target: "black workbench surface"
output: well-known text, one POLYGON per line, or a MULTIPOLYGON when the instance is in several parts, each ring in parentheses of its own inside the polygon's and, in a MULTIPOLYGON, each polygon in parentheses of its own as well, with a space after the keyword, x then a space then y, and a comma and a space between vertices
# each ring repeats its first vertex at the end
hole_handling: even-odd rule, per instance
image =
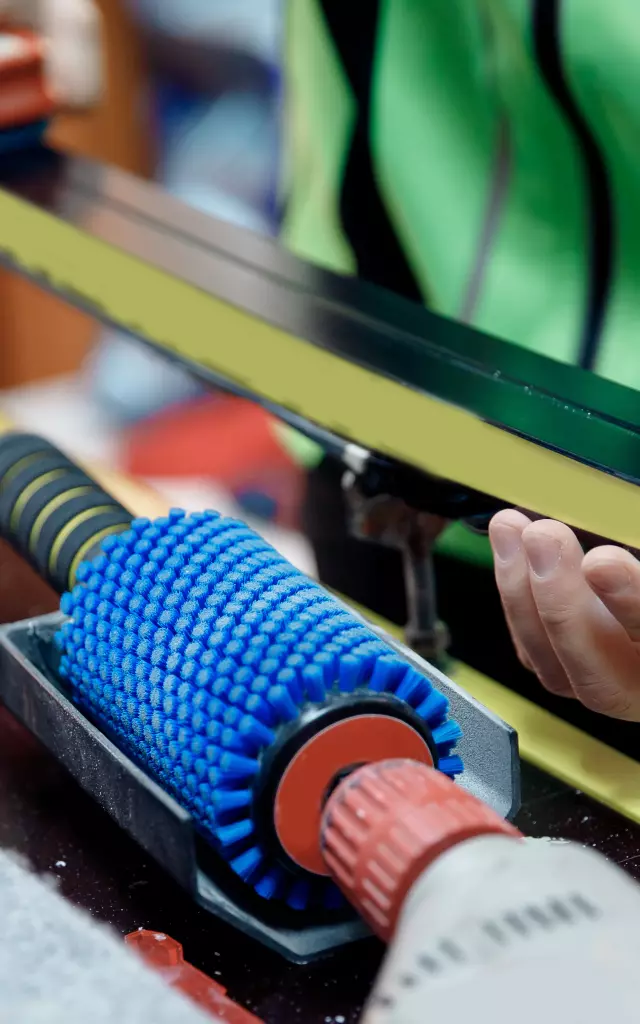
MULTIPOLYGON (((66 897, 108 923, 122 935, 141 927, 164 931, 183 943, 188 959, 227 987, 230 995, 269 1024, 355 1023, 378 965, 382 949, 372 940, 342 956, 309 968, 293 966, 227 927, 199 908, 86 796, 52 757, 5 711, 0 709, 0 847, 20 852, 39 871, 53 873, 66 897)), ((532 767, 523 764, 523 806, 517 822, 527 835, 569 838, 598 848, 632 873, 640 874, 640 828, 532 767)))

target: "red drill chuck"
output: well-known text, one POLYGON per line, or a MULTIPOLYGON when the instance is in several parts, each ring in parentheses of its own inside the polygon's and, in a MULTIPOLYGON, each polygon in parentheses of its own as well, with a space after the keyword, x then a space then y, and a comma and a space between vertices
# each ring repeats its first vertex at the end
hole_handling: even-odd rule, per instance
POLYGON ((388 942, 392 937, 399 914, 409 889, 428 866, 449 849, 464 841, 483 835, 498 834, 519 837, 520 833, 492 810, 441 773, 420 763, 408 760, 391 760, 369 764, 356 770, 340 783, 327 801, 321 825, 321 846, 327 867, 345 895, 379 937, 388 942))

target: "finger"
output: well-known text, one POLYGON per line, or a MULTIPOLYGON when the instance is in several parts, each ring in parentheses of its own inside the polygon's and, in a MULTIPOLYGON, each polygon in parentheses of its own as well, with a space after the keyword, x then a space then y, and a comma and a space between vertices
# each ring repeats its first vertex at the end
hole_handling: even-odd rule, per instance
POLYGON ((511 610, 517 598, 509 593, 514 574, 512 566, 512 554, 517 551, 518 541, 514 531, 521 536, 522 531, 528 523, 524 514, 519 516, 515 510, 506 510, 495 515, 489 525, 489 535, 494 558, 494 573, 507 625, 519 660, 527 670, 534 671, 532 663, 521 642, 511 610))
POLYGON ((582 565, 583 572, 588 584, 624 629, 631 640, 640 645, 640 562, 626 550, 612 546, 602 546, 595 549, 585 556, 582 565))
POLYGON ((100 14, 92 0, 41 0, 41 27, 45 40, 45 72, 53 94, 60 105, 79 108, 89 106, 99 99, 103 81, 102 42, 102 28, 100 14))
POLYGON ((532 592, 540 618, 552 646, 568 677, 576 696, 590 709, 619 718, 640 718, 640 687, 637 681, 640 664, 636 650, 624 630, 588 585, 582 570, 583 554, 579 542, 571 530, 562 524, 547 519, 530 525, 523 532, 522 538, 529 564, 529 575, 532 592))
POLYGON ((517 614, 512 614, 512 610, 518 601, 518 595, 513 592, 517 566, 513 565, 513 556, 517 555, 522 532, 528 522, 524 514, 519 515, 516 510, 505 510, 495 515, 489 525, 489 536, 494 558, 494 573, 507 625, 518 657, 522 665, 529 671, 533 671, 533 665, 522 644, 516 626, 517 614))
POLYGON ((513 509, 496 514, 490 525, 489 534, 494 554, 494 571, 507 623, 521 662, 528 668, 534 671, 546 689, 559 696, 572 697, 573 693, 569 680, 547 636, 539 616, 530 585, 528 564, 522 541, 523 531, 530 526, 530 519, 513 509))

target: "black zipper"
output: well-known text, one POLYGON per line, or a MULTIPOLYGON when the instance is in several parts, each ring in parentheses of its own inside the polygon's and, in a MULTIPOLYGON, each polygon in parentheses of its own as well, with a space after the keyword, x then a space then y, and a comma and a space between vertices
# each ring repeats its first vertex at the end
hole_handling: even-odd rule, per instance
POLYGON ((389 217, 377 185, 370 142, 371 102, 377 39, 381 5, 380 0, 365 0, 355 3, 344 0, 320 0, 324 16, 357 104, 357 114, 343 177, 340 201, 340 214, 343 228, 353 251, 359 277, 422 304, 425 296, 412 270, 389 217))
POLYGON ((532 0, 532 23, 534 52, 542 76, 549 90, 564 114, 575 136, 582 157, 588 201, 589 238, 588 242, 589 260, 587 297, 578 350, 578 366, 592 371, 595 367, 613 278, 615 225, 611 186, 605 159, 591 130, 571 93, 563 68, 561 48, 561 32, 562 0, 532 0))

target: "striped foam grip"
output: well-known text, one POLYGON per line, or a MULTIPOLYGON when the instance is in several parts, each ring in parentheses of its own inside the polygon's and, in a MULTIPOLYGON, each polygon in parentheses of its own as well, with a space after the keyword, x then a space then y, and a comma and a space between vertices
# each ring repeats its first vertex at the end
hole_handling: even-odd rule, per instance
POLYGON ((42 577, 60 594, 74 585, 78 565, 110 534, 127 529, 132 517, 130 513, 54 446, 42 438, 30 434, 10 433, 0 438, 0 534, 31 562, 42 577))

